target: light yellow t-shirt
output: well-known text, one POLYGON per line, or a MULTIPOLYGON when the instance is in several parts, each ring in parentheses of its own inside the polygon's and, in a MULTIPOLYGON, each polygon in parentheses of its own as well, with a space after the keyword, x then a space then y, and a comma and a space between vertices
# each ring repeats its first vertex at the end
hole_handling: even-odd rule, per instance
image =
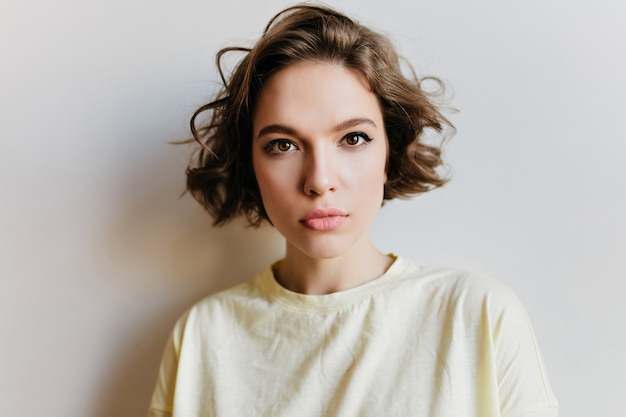
POLYGON ((557 404, 549 384, 526 313, 515 295, 500 283, 475 274, 449 269, 418 266, 399 256, 383 276, 358 287, 328 295, 304 295, 288 291, 276 283, 271 267, 246 283, 208 297, 191 308, 177 323, 166 348, 150 408, 151 416, 197 417, 202 416, 304 416, 549 417, 557 417, 557 404))

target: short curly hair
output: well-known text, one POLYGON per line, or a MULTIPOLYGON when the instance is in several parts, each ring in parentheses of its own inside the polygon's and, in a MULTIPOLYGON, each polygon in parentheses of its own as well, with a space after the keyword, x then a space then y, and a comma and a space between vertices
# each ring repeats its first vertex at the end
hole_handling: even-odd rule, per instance
MULTIPOLYGON (((215 59, 224 85, 213 101, 200 107, 191 118, 191 130, 194 138, 200 146, 187 171, 187 189, 213 217, 215 225, 222 225, 240 215, 245 216, 251 225, 259 226, 267 218, 252 165, 252 122, 257 97, 264 84, 273 74, 291 64, 305 61, 337 63, 362 74, 373 92, 379 99, 389 145, 386 181, 383 199, 406 198, 441 186, 449 180, 440 173, 443 140, 434 145, 425 142, 426 131, 436 132, 444 140, 448 131, 453 132, 454 128, 441 113, 436 101, 443 91, 428 93, 409 65, 410 77, 403 74, 400 58, 388 38, 327 7, 303 4, 287 8, 271 19, 261 37, 252 48, 230 47, 220 50, 215 59), (224 53, 239 51, 245 54, 236 66, 228 80, 220 63, 224 53), (198 126, 198 116, 209 111, 209 116, 204 124, 198 126)), ((444 87, 440 80, 431 77, 439 86, 444 87)))

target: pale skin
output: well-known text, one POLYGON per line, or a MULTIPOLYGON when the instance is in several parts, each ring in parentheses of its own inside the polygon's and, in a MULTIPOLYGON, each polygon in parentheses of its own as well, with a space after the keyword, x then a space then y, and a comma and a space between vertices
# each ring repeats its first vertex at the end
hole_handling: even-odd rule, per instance
POLYGON ((375 247, 370 236, 370 225, 380 208, 383 200, 388 147, 383 118, 377 97, 359 73, 334 63, 306 62, 290 65, 270 77, 258 98, 253 119, 253 165, 265 210, 273 224, 286 240, 286 256, 275 272, 277 280, 287 289, 304 294, 327 294, 352 288, 381 276, 394 261, 375 247))

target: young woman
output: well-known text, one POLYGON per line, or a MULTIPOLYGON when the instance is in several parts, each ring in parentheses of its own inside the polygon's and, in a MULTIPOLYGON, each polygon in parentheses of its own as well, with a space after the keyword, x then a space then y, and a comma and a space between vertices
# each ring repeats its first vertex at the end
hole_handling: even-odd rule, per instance
POLYGON ((201 416, 458 416, 556 417, 557 407, 525 313, 517 298, 499 283, 473 273, 417 265, 400 256, 381 253, 370 240, 369 227, 384 200, 422 193, 446 183, 437 170, 442 164, 439 147, 424 143, 425 131, 443 132, 449 124, 416 78, 403 75, 396 52, 385 37, 328 8, 300 4, 276 15, 252 49, 231 48, 221 51, 217 58, 234 49, 245 54, 216 99, 198 110, 192 120, 193 135, 201 146, 196 162, 188 170, 188 188, 220 225, 242 214, 254 225, 269 220, 286 239, 285 257, 248 282, 206 298, 190 309, 178 322, 167 345, 150 409, 152 416, 196 417, 201 416), (208 110, 211 116, 205 126, 196 129, 195 117, 208 110))

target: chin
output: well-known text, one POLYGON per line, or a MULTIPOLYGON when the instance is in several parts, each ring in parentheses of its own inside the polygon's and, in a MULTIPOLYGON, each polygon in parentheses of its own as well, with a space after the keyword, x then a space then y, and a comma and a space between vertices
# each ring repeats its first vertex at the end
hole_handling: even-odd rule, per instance
POLYGON ((355 242, 336 236, 325 236, 323 237, 316 237, 306 242, 302 242, 295 244, 291 244, 292 247, 306 256, 313 259, 323 260, 337 258, 342 256, 349 252, 351 248, 355 247, 355 242))

